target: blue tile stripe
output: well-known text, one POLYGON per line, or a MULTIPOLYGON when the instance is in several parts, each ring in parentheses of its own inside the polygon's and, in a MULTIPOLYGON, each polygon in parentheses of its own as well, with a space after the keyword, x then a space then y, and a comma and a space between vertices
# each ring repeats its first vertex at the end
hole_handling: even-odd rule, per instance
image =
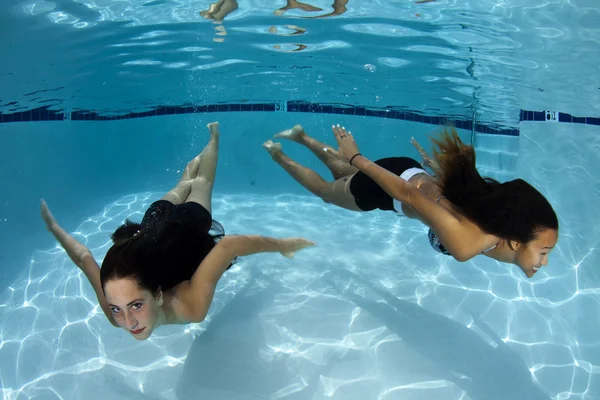
MULTIPOLYGON (((575 117, 569 114, 560 112, 556 112, 558 118, 557 122, 568 123, 573 123, 593 125, 600 125, 600 118, 592 117, 575 117)), ((520 115, 520 122, 529 121, 546 121, 550 120, 547 111, 531 111, 521 110, 520 115)))
MULTIPOLYGON (((394 107, 378 108, 340 104, 314 103, 303 101, 288 101, 284 103, 249 103, 167 106, 158 106, 146 111, 128 112, 118 115, 104 115, 88 110, 74 110, 69 113, 62 110, 51 110, 49 105, 30 110, 7 113, 0 113, 0 123, 18 122, 71 120, 78 121, 109 121, 179 114, 225 112, 274 112, 278 111, 363 116, 401 120, 438 125, 452 124, 457 128, 476 131, 481 133, 498 135, 519 136, 519 129, 500 128, 478 123, 473 124, 473 120, 424 115, 413 111, 395 109, 394 107)), ((558 117, 558 122, 578 123, 596 125, 600 125, 600 118, 580 117, 574 117, 565 113, 556 113, 558 117)), ((534 111, 520 110, 520 121, 546 121, 548 114, 544 111, 534 111)))
POLYGON ((243 111, 274 111, 281 106, 277 103, 241 103, 239 104, 221 104, 201 105, 179 106, 160 106, 144 112, 129 112, 118 115, 102 115, 93 111, 85 110, 75 110, 68 113, 63 110, 49 110, 50 106, 45 106, 30 110, 20 112, 6 113, 0 113, 0 122, 4 123, 9 122, 34 121, 54 121, 70 119, 76 121, 109 121, 138 118, 167 115, 182 114, 201 113, 243 111))
MULTIPOLYGON (((95 112, 87 110, 75 110, 67 113, 63 110, 50 110, 50 105, 31 110, 6 114, 0 114, 0 122, 45 121, 71 120, 78 121, 108 121, 179 114, 222 112, 251 112, 255 111, 272 112, 280 111, 289 112, 299 112, 363 116, 411 121, 436 125, 442 125, 451 124, 458 128, 468 130, 473 130, 473 121, 466 119, 455 119, 447 117, 425 115, 415 112, 404 110, 397 110, 393 108, 373 108, 341 104, 312 103, 303 101, 290 101, 283 103, 248 103, 177 106, 164 106, 156 107, 146 111, 129 112, 118 115, 101 115, 95 112)), ((481 124, 476 124, 475 129, 479 132, 492 134, 519 136, 519 129, 497 129, 481 124)))
MULTIPOLYGON (((313 103, 302 101, 288 101, 286 104, 286 112, 293 112, 317 113, 332 114, 338 114, 373 117, 402 120, 438 125, 453 124, 455 127, 470 130, 474 127, 471 120, 463 119, 456 119, 440 116, 429 116, 414 112, 405 110, 401 111, 393 108, 373 108, 358 106, 339 104, 313 103)), ((510 134, 518 136, 518 130, 507 129, 501 130, 495 129, 490 129, 502 134, 510 134)))

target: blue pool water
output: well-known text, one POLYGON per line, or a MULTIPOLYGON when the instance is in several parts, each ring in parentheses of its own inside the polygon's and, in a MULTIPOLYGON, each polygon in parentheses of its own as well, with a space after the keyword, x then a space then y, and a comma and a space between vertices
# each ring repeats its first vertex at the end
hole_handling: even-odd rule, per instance
MULTIPOLYGON (((0 392, 4 399, 385 399, 600 399, 600 279, 597 250, 600 224, 594 212, 600 199, 600 140, 597 61, 599 7, 592 1, 439 1, 423 4, 401 1, 348 2, 345 13, 322 19, 303 18, 333 12, 332 2, 312 1, 322 12, 291 10, 274 15, 286 2, 239 1, 238 8, 218 24, 199 16, 211 2, 84 1, 14 1, 1 12, 3 58, 0 67, 0 278, 0 392), (419 156, 408 140, 413 136, 424 145, 444 121, 455 123, 462 139, 476 147, 480 172, 504 180, 522 177, 538 187, 555 206, 561 224, 560 239, 547 267, 528 280, 518 268, 481 257, 462 264, 430 250, 424 225, 383 212, 355 213, 336 208, 310 195, 273 162, 261 144, 275 133, 301 122, 309 134, 332 145, 331 125, 339 122, 352 130, 362 153, 373 159, 396 155, 419 156), (273 253, 244 257, 221 279, 207 320, 200 324, 160 327, 148 341, 138 342, 106 321, 89 283, 45 229, 38 212, 42 196, 62 226, 90 248, 100 262, 110 245, 109 235, 125 218, 140 219, 148 206, 175 185, 185 165, 208 141, 207 122, 219 121, 222 135, 212 211, 228 232, 307 237, 318 244, 290 260, 273 253), (560 112, 560 122, 543 122, 545 109, 560 112)), ((329 172, 306 148, 283 141, 285 153, 329 179, 329 172)))

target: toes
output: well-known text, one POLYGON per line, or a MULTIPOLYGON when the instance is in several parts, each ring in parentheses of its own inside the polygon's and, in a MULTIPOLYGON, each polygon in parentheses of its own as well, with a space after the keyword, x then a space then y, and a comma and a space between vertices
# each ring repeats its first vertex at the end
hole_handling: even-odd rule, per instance
POLYGON ((276 143, 270 140, 268 140, 263 143, 263 147, 270 153, 273 154, 273 153, 281 151, 281 145, 280 143, 276 143))
POLYGON ((284 138, 290 140, 294 140, 292 141, 299 139, 300 136, 304 134, 304 130, 302 126, 300 125, 295 125, 293 128, 282 131, 274 135, 274 138, 284 138))
POLYGON ((207 124, 207 128, 209 129, 211 135, 219 134, 219 126, 218 122, 214 122, 207 124))
POLYGON ((275 138, 282 138, 289 137, 290 130, 285 130, 278 133, 273 136, 275 138))

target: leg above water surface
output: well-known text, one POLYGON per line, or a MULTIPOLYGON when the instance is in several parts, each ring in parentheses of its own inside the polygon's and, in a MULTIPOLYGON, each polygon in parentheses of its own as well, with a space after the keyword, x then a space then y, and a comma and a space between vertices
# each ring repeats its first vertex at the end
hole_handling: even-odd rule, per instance
POLYGON ((204 18, 219 22, 223 21, 227 15, 234 11, 238 9, 238 5, 237 0, 220 0, 210 5, 208 10, 201 11, 200 15, 204 18))
POLYGON ((285 6, 278 9, 273 13, 278 16, 283 15, 287 11, 293 9, 300 9, 307 12, 311 12, 322 11, 322 9, 318 7, 313 6, 309 4, 303 3, 296 0, 287 0, 285 6))

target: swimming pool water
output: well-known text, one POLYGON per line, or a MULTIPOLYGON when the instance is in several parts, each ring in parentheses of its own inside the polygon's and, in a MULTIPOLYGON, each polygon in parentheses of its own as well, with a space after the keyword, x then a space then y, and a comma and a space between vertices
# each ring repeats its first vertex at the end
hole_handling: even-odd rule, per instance
MULTIPOLYGON (((519 121, 519 110, 553 109, 579 116, 598 116, 596 57, 598 7, 586 1, 504 2, 365 2, 358 5, 350 1, 345 13, 334 18, 312 20, 297 18, 316 14, 288 11, 280 18, 272 12, 286 3, 245 2, 222 23, 227 35, 218 35, 220 27, 197 16, 210 2, 16 2, 0 17, 8 35, 1 35, 6 55, 0 65, 1 111, 5 115, 50 104, 55 109, 113 115, 168 106, 295 100, 397 109, 453 119, 470 118, 490 126, 518 129, 519 136, 510 138, 460 130, 461 138, 481 146, 478 161, 491 175, 524 177, 547 195, 559 214, 562 235, 548 265, 529 281, 517 268, 480 257, 460 264, 430 250, 423 225, 382 212, 359 214, 335 208, 309 195, 276 165, 260 145, 273 134, 298 122, 319 139, 333 144, 329 126, 339 122, 352 129, 363 152, 373 159, 393 155, 418 156, 408 143, 412 135, 424 144, 437 125, 385 118, 325 113, 258 112, 155 116, 121 121, 10 122, 0 124, 0 176, 3 200, 0 218, 2 284, 0 288, 0 390, 4 399, 139 399, 491 399, 600 399, 600 278, 597 271, 598 225, 593 212, 599 200, 600 127, 584 125, 519 121), (208 138, 205 124, 218 119, 222 134, 213 209, 226 232, 308 237, 319 244, 289 260, 272 253, 244 257, 221 280, 209 317, 204 323, 159 328, 150 341, 139 343, 105 321, 90 285, 43 228, 38 210, 39 198, 46 198, 59 223, 87 244, 100 262, 109 246, 109 233, 126 218, 140 219, 147 206, 174 185, 184 164, 200 150, 208 138)), ((284 151, 329 179, 327 172, 307 150, 283 141, 284 151)), ((326 12, 331 11, 331 2, 313 2, 326 12)))
MULTIPOLYGON (((213 398, 337 398, 341 399, 390 398, 496 399, 515 398, 594 398, 597 388, 598 278, 595 270, 597 229, 579 209, 590 209, 598 199, 597 183, 582 188, 581 182, 591 177, 570 172, 561 180, 554 179, 553 163, 566 164, 576 153, 582 160, 573 169, 584 173, 584 165, 595 169, 597 134, 594 127, 577 133, 591 145, 587 151, 572 143, 566 126, 546 127, 523 126, 518 175, 537 183, 556 205, 561 221, 561 238, 549 265, 528 281, 518 269, 479 257, 468 263, 455 263, 429 250, 424 227, 412 221, 382 213, 359 214, 337 209, 286 185, 267 155, 256 150, 254 169, 259 171, 255 184, 235 193, 223 187, 216 190, 213 211, 228 233, 256 233, 274 236, 306 236, 319 244, 289 260, 271 253, 243 258, 221 281, 209 318, 201 324, 160 328, 149 342, 139 343, 107 323, 86 280, 60 249, 50 245, 33 250, 25 275, 10 283, 0 299, 2 380, 4 397, 80 398, 85 397, 135 398, 139 396, 186 399, 204 395, 213 398), (271 192, 248 189, 268 185, 272 181, 271 192), (578 189, 578 199, 562 195, 578 189), (553 140, 540 152, 540 141, 553 140)), ((118 197, 77 220, 70 220, 61 203, 49 204, 66 227, 88 245, 100 261, 108 247, 108 234, 125 218, 139 219, 149 203, 160 197, 163 191, 133 193, 118 197)), ((223 165, 235 170, 240 183, 249 177, 247 160, 230 158, 235 144, 223 129, 218 177, 232 181, 223 165)), ((358 125, 374 120, 348 117, 343 123, 358 125)), ((201 132, 187 139, 200 143, 205 134, 201 132)), ((326 140, 328 136, 315 128, 314 135, 326 140)), ((313 160, 304 154, 297 158, 308 164, 313 160)), ((114 126, 140 122, 107 122, 114 126)), ((225 121, 245 118, 231 114, 225 121)), ((324 123, 306 115, 317 126, 324 123)), ((418 124, 403 126, 408 132, 418 124)), ((368 152, 386 152, 381 147, 368 152)))
MULTIPOLYGON (((268 196, 216 196, 214 217, 226 224, 228 232, 255 232, 275 236, 293 236, 300 232, 319 244, 290 261, 273 254, 248 257, 239 262, 221 283, 209 318, 203 324, 160 328, 148 343, 133 343, 128 334, 112 327, 97 307, 93 291, 59 248, 34 253, 28 279, 10 287, 3 315, 3 361, 19 361, 13 375, 3 369, 3 382, 30 396, 54 387, 63 398, 129 396, 138 392, 158 397, 196 398, 216 389, 211 398, 265 398, 278 397, 359 399, 370 398, 549 398, 531 377, 553 378, 539 382, 555 388, 556 371, 546 364, 551 358, 573 363, 573 359, 556 350, 569 351, 556 329, 563 324, 551 321, 555 310, 545 297, 535 296, 546 277, 532 285, 514 268, 482 260, 463 265, 430 253, 424 229, 415 223, 385 215, 359 215, 327 206, 311 197, 292 195, 268 196), (76 377, 78 385, 62 386, 76 377)), ((159 197, 157 193, 142 193, 121 198, 77 227, 78 236, 99 255, 107 251, 107 233, 126 217, 139 217, 151 201, 159 197)), ((7 389, 8 399, 16 394, 7 389)))
POLYGON ((0 80, 3 90, 1 110, 48 105, 67 108, 120 113, 156 105, 276 100, 303 100, 379 106, 401 106, 428 114, 472 117, 472 105, 476 106, 478 121, 506 126, 515 126, 520 109, 536 110, 551 109, 579 116, 599 116, 597 57, 599 9, 593 0, 484 0, 480 1, 444 0, 423 4, 403 0, 348 2, 347 11, 337 17, 309 19, 332 12, 332 1, 319 0, 311 2, 323 12, 305 12, 294 8, 277 17, 273 12, 286 5, 286 1, 239 0, 239 8, 227 16, 220 26, 199 15, 213 3, 206 1, 145 1, 68 0, 54 1, 11 1, 1 16, 6 33, 0 40, 6 55, 0 68, 0 80))

